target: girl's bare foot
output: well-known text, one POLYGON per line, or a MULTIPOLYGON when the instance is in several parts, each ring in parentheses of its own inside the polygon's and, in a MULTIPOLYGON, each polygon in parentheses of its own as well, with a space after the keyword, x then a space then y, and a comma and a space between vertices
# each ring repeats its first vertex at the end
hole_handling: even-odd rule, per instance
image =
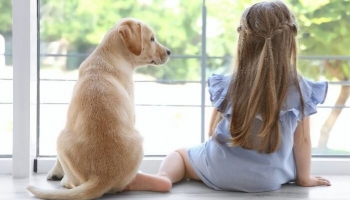
POLYGON ((172 185, 171 181, 165 176, 157 175, 153 175, 141 173, 138 173, 135 177, 133 181, 123 190, 126 191, 148 191, 163 192, 167 192, 171 189, 172 185))

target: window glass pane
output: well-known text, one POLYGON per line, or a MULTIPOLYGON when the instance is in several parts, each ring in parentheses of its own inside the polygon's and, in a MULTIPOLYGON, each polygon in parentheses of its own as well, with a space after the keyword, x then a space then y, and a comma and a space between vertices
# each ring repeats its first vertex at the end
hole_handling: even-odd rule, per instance
POLYGON ((39 155, 44 156, 49 156, 56 155, 56 141, 57 137, 64 126, 66 121, 66 115, 68 107, 68 104, 58 104, 54 103, 52 104, 48 104, 42 103, 40 106, 40 125, 41 123, 40 130, 39 151, 39 155))
POLYGON ((171 105, 194 106, 199 106, 201 102, 201 84, 197 82, 197 83, 168 84, 163 84, 154 82, 135 82, 135 101, 136 105, 157 105, 164 106, 171 105))
POLYGON ((12 155, 12 148, 13 118, 12 119, 13 112, 12 108, 13 98, 13 83, 12 50, 12 0, 7 0, 5 1, 1 1, 0 6, 0 19, 1 23, 0 30, 0 157, 12 155))
POLYGON ((313 149, 313 153, 316 155, 350 155, 350 140, 346 139, 349 137, 347 126, 348 126, 347 122, 350 117, 350 82, 348 77, 342 78, 341 77, 337 78, 336 76, 347 76, 346 73, 341 72, 343 69, 350 68, 350 63, 345 60, 332 60, 335 58, 326 59, 330 56, 321 56, 323 60, 319 60, 316 58, 305 56, 300 60, 299 68, 306 77, 312 80, 328 80, 329 82, 328 90, 326 100, 323 105, 319 105, 318 113, 311 117, 312 122, 311 129, 313 149), (334 67, 335 71, 333 76, 329 70, 325 69, 325 62, 344 62, 344 66, 340 66, 334 67))
POLYGON ((314 155, 350 155, 350 147, 349 143, 350 139, 349 130, 346 126, 348 126, 350 114, 350 104, 347 103, 348 108, 326 108, 322 107, 318 109, 318 113, 310 118, 311 122, 311 129, 312 149, 314 155), (337 118, 332 125, 328 125, 331 124, 326 120, 332 119, 335 114, 339 114, 337 118))
POLYGON ((11 155, 12 153, 12 142, 13 124, 12 122, 13 114, 12 110, 13 108, 12 104, 0 104, 0 152, 0 157, 7 155, 11 155))
POLYGON ((56 139, 66 120, 67 107, 71 96, 72 90, 78 76, 78 68, 80 64, 94 49, 108 30, 123 17, 133 17, 141 19, 151 26, 154 30, 158 41, 171 50, 173 56, 168 63, 163 66, 148 66, 137 69, 134 76, 135 84, 135 99, 138 131, 145 137, 145 149, 146 155, 161 155, 182 145, 199 144, 201 139, 200 122, 201 61, 202 10, 202 0, 187 1, 183 0, 162 0, 158 1, 140 0, 121 1, 109 0, 102 1, 94 0, 89 4, 80 0, 63 1, 59 0, 40 0, 40 51, 41 55, 40 64, 40 124, 39 155, 56 155, 56 139), (192 124, 190 128, 190 136, 185 130, 188 124, 192 124), (163 121, 156 129, 157 121, 163 121), (153 141, 158 145, 155 149, 153 141))
MULTIPOLYGON (((313 154, 318 155, 350 155, 349 147, 350 145, 350 139, 346 140, 348 131, 347 124, 345 120, 350 118, 349 98, 350 94, 350 50, 349 52, 350 40, 349 33, 350 27, 350 1, 320 1, 298 0, 287 0, 286 2, 295 14, 300 27, 299 36, 299 40, 300 56, 298 62, 298 66, 299 70, 303 75, 312 80, 326 80, 330 82, 326 101, 323 105, 319 105, 319 112, 311 117, 312 123, 311 129, 313 149, 313 154)), ((226 74, 232 67, 233 63, 223 61, 226 56, 234 56, 236 52, 236 42, 238 38, 237 29, 242 12, 248 6, 260 1, 258 0, 243 0, 239 1, 221 0, 206 0, 207 10, 207 55, 210 57, 223 57, 222 60, 218 59, 208 59, 208 76, 212 73, 226 74)))
POLYGON ((349 32, 350 28, 350 12, 349 14, 350 5, 350 1, 301 1, 289 0, 290 6, 297 16, 300 28, 299 44, 300 50, 299 69, 303 75, 312 80, 325 80, 329 81, 328 95, 324 104, 319 106, 318 113, 311 117, 312 123, 311 128, 313 151, 314 155, 350 155, 349 147, 350 141, 348 138, 347 122, 350 117, 349 101, 350 91, 350 52, 348 47, 350 44, 349 32))
MULTIPOLYGON (((66 77, 66 74, 79 67, 80 63, 85 59, 88 54, 92 52, 107 31, 121 18, 130 16, 144 20, 155 30, 157 40, 169 48, 175 57, 182 55, 191 56, 199 56, 201 51, 201 12, 202 0, 189 1, 179 0, 148 1, 142 0, 120 1, 109 0, 103 1, 96 1, 92 4, 87 4, 79 0, 66 1, 56 0, 40 0, 40 28, 41 52, 43 55, 41 59, 41 78, 66 77), (69 56, 63 56, 68 52, 69 56)), ((192 74, 194 70, 188 70, 194 67, 191 59, 177 59, 169 63, 167 71, 172 72, 164 76, 165 70, 160 72, 152 67, 139 68, 138 72, 151 74, 159 79, 164 78, 175 78, 188 79, 194 77, 192 74)))
POLYGON ((68 104, 70 100, 72 92, 72 90, 76 82, 76 80, 72 80, 66 81, 58 79, 47 79, 43 80, 43 78, 40 83, 40 100, 41 104, 68 104))
MULTIPOLYGON (((200 56, 179 55, 174 55, 165 65, 161 66, 149 66, 143 67, 136 69, 136 73, 134 77, 134 81, 139 81, 152 80, 161 83, 184 83, 190 81, 201 81, 201 65, 200 56)), ((174 54, 177 52, 172 50, 174 54)))
POLYGON ((144 147, 146 155, 165 155, 180 147, 188 147, 199 144, 201 139, 200 131, 200 107, 190 107, 186 106, 182 107, 174 106, 136 106, 136 126, 144 138, 144 147))

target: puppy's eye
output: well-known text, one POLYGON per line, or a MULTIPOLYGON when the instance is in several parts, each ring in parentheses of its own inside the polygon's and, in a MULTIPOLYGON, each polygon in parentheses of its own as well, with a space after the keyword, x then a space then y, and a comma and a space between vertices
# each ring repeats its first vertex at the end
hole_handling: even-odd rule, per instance
POLYGON ((153 35, 150 39, 151 42, 154 42, 155 39, 153 35))

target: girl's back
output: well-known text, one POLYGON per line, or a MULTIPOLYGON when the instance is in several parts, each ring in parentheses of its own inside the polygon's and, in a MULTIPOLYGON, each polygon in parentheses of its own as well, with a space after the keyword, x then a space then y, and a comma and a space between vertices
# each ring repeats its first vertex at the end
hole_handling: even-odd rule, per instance
MULTIPOLYGON (((259 152, 255 150, 249 150, 238 146, 234 147, 229 146, 231 135, 229 130, 230 120, 232 116, 232 107, 227 107, 222 113, 222 118, 217 125, 215 130, 215 134, 209 141, 198 147, 189 149, 190 159, 197 173, 203 176, 203 180, 206 184, 214 189, 221 190, 238 190, 248 192, 259 192, 279 189, 282 184, 296 180, 296 170, 293 156, 294 134, 299 121, 303 119, 298 90, 297 90, 295 83, 288 87, 287 97, 282 109, 279 113, 279 119, 281 126, 281 140, 279 148, 276 152, 268 154, 259 152)), ((304 116, 308 116, 316 112, 316 105, 323 102, 326 96, 327 88, 327 82, 311 82, 300 75, 299 82, 302 93, 305 106, 304 112, 304 116)), ((224 99, 227 94, 228 85, 231 81, 232 76, 213 75, 209 80, 209 90, 213 106, 220 110, 224 99)), ((257 135, 262 122, 261 116, 257 115, 252 126, 252 137, 253 143, 259 143, 257 135)))

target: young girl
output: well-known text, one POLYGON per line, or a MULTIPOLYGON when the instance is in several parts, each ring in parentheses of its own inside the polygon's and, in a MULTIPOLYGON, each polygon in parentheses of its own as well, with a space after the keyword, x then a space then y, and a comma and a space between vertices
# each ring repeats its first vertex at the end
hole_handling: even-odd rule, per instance
POLYGON ((279 1, 257 3, 246 9, 242 16, 238 31, 239 35, 236 66, 234 73, 229 76, 214 75, 209 78, 209 91, 212 103, 215 108, 211 122, 210 140, 196 147, 188 149, 180 149, 169 154, 162 163, 157 175, 137 174, 134 180, 125 190, 170 191, 172 184, 185 179, 199 180, 215 190, 231 190, 249 192, 260 192, 276 190, 280 188, 283 183, 294 182, 303 187, 325 185, 330 186, 330 182, 324 178, 310 176, 311 149, 309 116, 317 112, 316 105, 324 102, 327 91, 328 82, 313 82, 306 79, 298 73, 296 64, 297 48, 296 38, 298 30, 295 18, 285 4, 279 1))

